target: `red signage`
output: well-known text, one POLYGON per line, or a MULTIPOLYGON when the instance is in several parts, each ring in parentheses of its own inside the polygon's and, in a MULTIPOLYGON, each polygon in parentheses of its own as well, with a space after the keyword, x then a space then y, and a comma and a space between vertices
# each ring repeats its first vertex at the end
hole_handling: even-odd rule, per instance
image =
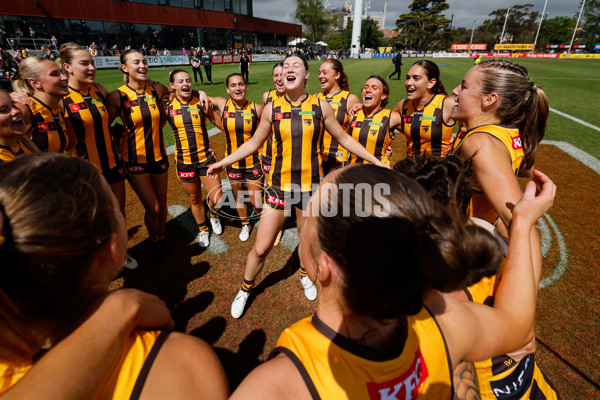
POLYGON ((452 50, 486 50, 487 48, 487 44, 452 44, 451 47, 452 50))
POLYGON ((230 63, 239 63, 242 56, 238 54, 234 55, 226 54, 224 55, 212 55, 211 58, 213 64, 230 63))

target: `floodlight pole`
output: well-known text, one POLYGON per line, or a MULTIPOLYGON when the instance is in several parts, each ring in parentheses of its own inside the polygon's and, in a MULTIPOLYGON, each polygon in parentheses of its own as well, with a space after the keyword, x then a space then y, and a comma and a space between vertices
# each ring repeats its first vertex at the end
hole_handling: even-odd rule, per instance
POLYGON ((549 0, 545 0, 545 4, 543 10, 536 34, 533 46, 533 48, 531 51, 532 54, 535 50, 539 33, 540 32, 541 26, 545 18, 546 13, 546 9, 548 1, 549 0))
POLYGON ((360 41, 362 22, 363 0, 355 0, 354 9, 354 14, 352 31, 351 44, 351 58, 358 58, 361 44, 360 41))
POLYGON ((571 51, 576 33, 581 17, 585 4, 586 0, 583 0, 579 15, 577 21, 572 37, 567 54, 567 58, 570 57, 571 51))
POLYGON ((499 46, 498 51, 499 52, 501 51, 501 47, 504 36, 504 34, 508 18, 509 14, 510 8, 508 8, 507 11, 503 27, 502 34, 501 34, 499 46))
POLYGON ((471 50, 471 47, 473 39, 474 33, 476 22, 476 20, 474 20, 474 24, 472 29, 471 38, 470 36, 469 50, 471 50))

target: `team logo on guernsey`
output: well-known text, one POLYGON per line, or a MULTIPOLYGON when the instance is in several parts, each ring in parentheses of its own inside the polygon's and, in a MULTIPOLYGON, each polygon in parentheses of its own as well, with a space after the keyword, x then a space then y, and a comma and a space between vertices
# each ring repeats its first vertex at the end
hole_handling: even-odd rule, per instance
POLYGON ((139 106, 139 100, 134 100, 130 101, 124 101, 123 103, 124 107, 128 109, 134 107, 139 106))
POLYGON ((376 130, 370 130, 369 133, 372 137, 373 136, 377 135, 378 131, 376 130))
POLYGON ((223 118, 233 118, 235 117, 235 113, 230 113, 229 111, 225 111, 223 114, 223 118))
POLYGON ((149 104, 149 107, 153 110, 157 109, 156 108, 156 105, 154 104, 149 104))
POLYGON ((413 118, 414 117, 410 116, 403 115, 403 122, 407 124, 411 124, 413 120, 413 118))
POLYGON ((170 116, 182 115, 183 113, 184 112, 180 109, 176 110, 170 110, 170 116))
POLYGON ((423 132, 428 132, 430 127, 428 125, 420 127, 422 128, 423 132))
POLYGON ((416 399, 418 395, 418 391, 421 385, 428 377, 428 370, 421 352, 417 349, 412 365, 407 369, 405 373, 394 379, 382 383, 368 382, 367 387, 369 398, 373 400, 410 399, 416 399))
POLYGON ((351 123, 351 127, 353 128, 358 127, 358 128, 362 127, 363 123, 362 121, 354 121, 351 123))
POLYGON ((57 129, 56 126, 56 124, 52 122, 41 122, 37 124, 38 126, 38 130, 44 132, 53 131, 57 129))
POLYGON ((78 112, 82 110, 88 109, 88 107, 86 103, 84 102, 80 102, 82 103, 73 103, 69 104, 69 107, 72 113, 78 112))
POLYGON ((310 119, 303 119, 304 126, 305 124, 308 127, 312 125, 312 120, 310 119))
POLYGON ((275 118, 276 120, 291 119, 291 113, 289 112, 286 112, 282 113, 277 113, 275 114, 275 118))
POLYGON ((522 141, 521 137, 511 137, 512 143, 512 148, 515 150, 522 149, 522 141))

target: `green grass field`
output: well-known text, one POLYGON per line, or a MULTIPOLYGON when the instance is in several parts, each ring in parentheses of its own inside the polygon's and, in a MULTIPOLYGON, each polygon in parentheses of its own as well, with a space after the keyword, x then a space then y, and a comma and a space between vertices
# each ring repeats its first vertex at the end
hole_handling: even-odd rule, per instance
MULTIPOLYGON (((513 59, 528 68, 531 78, 545 90, 549 99, 550 107, 596 126, 600 128, 600 98, 594 95, 600 92, 600 60, 572 59, 545 60, 541 59, 513 59)), ((600 134, 594 130, 551 112, 545 139, 565 141, 600 159, 600 134)), ((389 59, 373 59, 371 60, 344 60, 343 63, 350 80, 352 92, 360 96, 360 90, 367 77, 373 74, 385 76, 393 72, 393 65, 389 59)), ((466 72, 472 65, 472 59, 444 58, 437 58, 432 60, 440 66, 442 80, 448 92, 458 85, 466 72)), ((271 71, 273 63, 251 63, 248 98, 253 101, 261 102, 263 92, 272 88, 271 71)), ((238 64, 213 65, 213 85, 197 86, 212 96, 227 96, 225 89, 225 79, 229 73, 238 72, 238 64)), ((117 70, 98 70, 97 80, 112 91, 122 84, 122 74, 117 70)), ((392 80, 391 85, 390 108, 406 96, 403 81, 392 80)), ((310 65, 312 73, 307 89, 308 93, 316 93, 321 89, 316 76, 321 62, 311 60, 310 65)), ((169 71, 175 68, 160 67, 151 69, 149 77, 167 84, 169 71)), ((167 147, 173 143, 171 128, 167 125, 164 129, 167 147)), ((410 65, 418 59, 405 58, 402 72, 406 73, 410 65)), ((191 72, 191 66, 183 68, 191 72)))

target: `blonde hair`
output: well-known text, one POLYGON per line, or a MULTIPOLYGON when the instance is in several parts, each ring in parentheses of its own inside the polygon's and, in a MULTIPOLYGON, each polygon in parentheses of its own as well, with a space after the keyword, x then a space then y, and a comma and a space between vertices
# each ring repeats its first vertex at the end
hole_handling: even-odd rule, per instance
POLYGON ((125 65, 127 60, 127 56, 131 53, 138 52, 136 53, 143 54, 139 50, 135 49, 128 49, 121 53, 120 58, 121 66, 119 67, 121 71, 123 74, 123 80, 125 84, 129 84, 129 75, 123 71, 122 65, 125 65))
POLYGON ((69 76, 68 72, 64 69, 63 65, 64 63, 72 65, 75 52, 79 51, 83 51, 87 53, 87 51, 81 46, 77 44, 72 42, 68 42, 61 45, 59 52, 59 57, 55 62, 60 66, 61 70, 67 77, 69 76))
POLYGON ((19 65, 19 77, 13 81, 12 85, 15 92, 24 93, 32 96, 36 90, 29 84, 28 79, 33 79, 38 80, 43 69, 42 63, 45 61, 50 61, 41 57, 35 56, 24 58, 19 65))
POLYGON ((549 110, 548 99, 541 87, 531 81, 526 68, 513 62, 501 59, 485 60, 476 66, 482 72, 481 85, 481 92, 484 94, 497 93, 500 99, 499 104, 495 111, 496 116, 502 125, 517 125, 523 144, 524 157, 520 169, 528 170, 533 167, 538 144, 544 137, 549 110))

